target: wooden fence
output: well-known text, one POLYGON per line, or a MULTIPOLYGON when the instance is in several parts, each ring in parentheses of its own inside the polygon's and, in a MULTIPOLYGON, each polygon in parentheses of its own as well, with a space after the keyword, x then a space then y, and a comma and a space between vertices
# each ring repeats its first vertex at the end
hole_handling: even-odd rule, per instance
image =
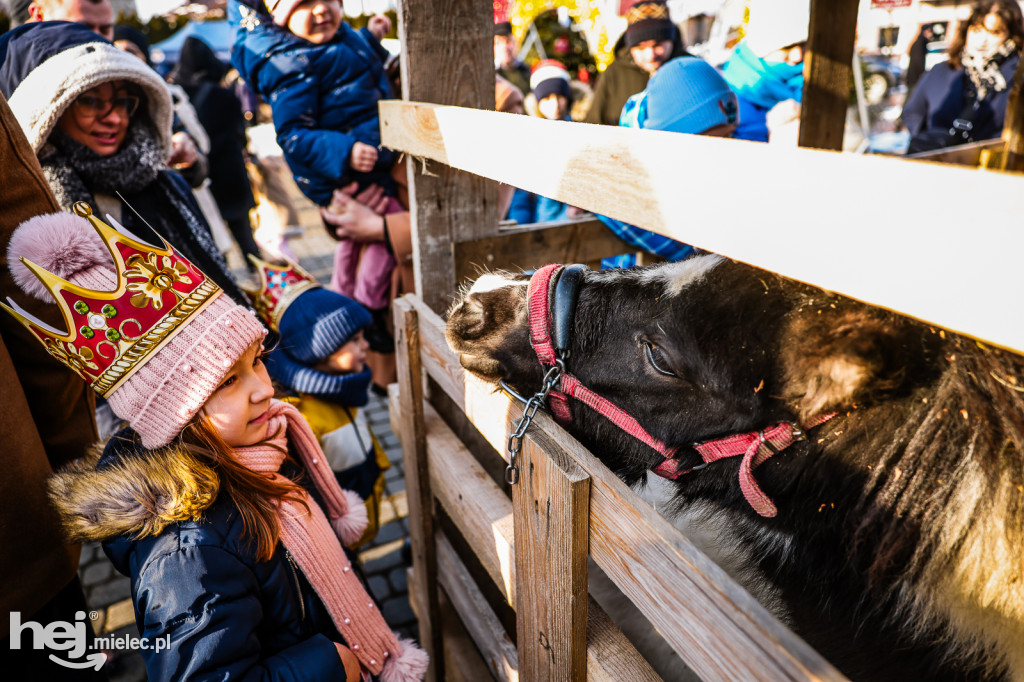
POLYGON ((423 400, 425 379, 446 395, 503 458, 511 423, 522 415, 522 406, 462 370, 457 357, 446 345, 442 320, 416 297, 407 296, 395 303, 400 383, 390 391, 391 422, 402 443, 415 565, 410 577, 410 594, 420 622, 421 636, 435 662, 447 658, 447 678, 473 680, 471 656, 453 637, 442 637, 441 587, 496 680, 657 680, 656 674, 587 593, 588 555, 645 615, 686 663, 705 680, 840 680, 845 679, 803 641, 793 634, 547 415, 539 414, 527 434, 521 464, 521 479, 508 496, 428 402, 423 400), (515 610, 516 647, 448 537, 436 527, 435 501, 453 522, 504 602, 515 610))
POLYGON ((939 164, 798 148, 786 149, 744 141, 553 121, 493 112, 395 100, 381 103, 382 136, 386 146, 579 206, 775 272, 998 345, 1024 352, 1024 320, 1010 312, 1024 296, 1024 277, 1020 277, 1020 258, 1024 251, 1024 176, 939 164))
MULTIPOLYGON (((503 457, 511 423, 521 415, 521 407, 464 373, 444 342, 442 322, 434 312, 451 291, 423 290, 432 307, 410 297, 395 304, 400 382, 390 398, 395 428, 402 441, 412 525, 414 569, 410 584, 424 643, 434 656, 433 677, 457 679, 471 658, 442 625, 452 608, 497 680, 651 679, 653 672, 587 595, 587 556, 605 572, 697 674, 704 679, 841 680, 841 675, 780 623, 547 416, 537 417, 526 441, 521 483, 511 488, 511 498, 468 450, 463 418, 503 457), (495 588, 503 607, 514 608, 514 648, 494 596, 495 588), (456 543, 441 530, 441 518, 451 519, 461 537, 456 543), (480 588, 474 573, 496 586, 480 588)), ((1017 262, 1024 249, 1022 176, 933 164, 664 133, 545 121, 465 108, 395 101, 380 105, 384 145, 413 155, 419 172, 428 159, 626 221, 706 249, 1017 351, 1024 351, 1024 323, 1013 313, 1024 289, 1017 262)), ((527 228, 504 235, 477 231, 474 237, 444 241, 432 227, 417 238, 421 285, 438 257, 448 258, 447 273, 468 276, 473 266, 539 266, 551 260, 589 260, 614 253, 619 246, 592 223, 579 222, 575 238, 557 239, 558 231, 527 228)), ((414 202, 413 219, 433 219, 423 194, 414 202)), ((445 226, 450 235, 475 233, 457 220, 445 226)))

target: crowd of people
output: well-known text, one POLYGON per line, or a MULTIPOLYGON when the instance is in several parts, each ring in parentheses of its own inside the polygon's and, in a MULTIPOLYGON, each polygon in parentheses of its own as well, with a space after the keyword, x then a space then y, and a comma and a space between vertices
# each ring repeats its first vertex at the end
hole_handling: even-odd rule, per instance
MULTIPOLYGON (((413 289, 409 201, 404 161, 382 145, 377 102, 397 96, 382 38, 393 28, 383 15, 356 31, 344 21, 339 0, 229 0, 227 12, 235 34, 230 66, 200 39, 188 38, 166 81, 153 68, 145 35, 116 23, 109 0, 9 0, 14 27, 0 37, 0 242, 4 259, 0 288, 16 305, 0 316, 0 373, 11 408, 0 426, 9 474, 4 480, 5 607, 39 623, 73 622, 86 605, 75 573, 78 541, 98 540, 117 569, 129 577, 139 634, 170 639, 165 650, 143 650, 150 680, 303 673, 306 679, 419 680, 427 664, 425 653, 391 633, 362 582, 353 550, 376 533, 386 458, 358 408, 395 379, 391 300, 413 289), (324 227, 337 242, 331 281, 323 287, 290 262, 285 232, 297 221, 274 171, 249 149, 251 110, 268 109, 274 140, 298 189, 318 207, 324 227), (286 215, 274 237, 256 239, 251 215, 271 193, 286 215), (247 259, 246 288, 224 258, 232 239, 247 259), (70 467, 96 442, 103 447, 70 467)), ((802 90, 809 0, 751 5, 745 36, 718 67, 688 53, 664 0, 640 0, 631 6, 612 61, 579 111, 579 88, 563 63, 549 58, 527 67, 508 22, 494 25, 495 109, 509 114, 765 142, 794 141, 802 90)), ((979 0, 951 43, 949 61, 921 75, 903 111, 914 152, 999 136, 1024 37, 1024 20, 1016 0, 979 0)), ((577 215, 577 207, 504 185, 498 201, 503 218, 531 224, 577 215)), ((692 247, 612 218, 597 216, 635 250, 675 261, 693 254, 692 247)), ((56 667, 43 650, 4 647, 12 669, 37 669, 40 679, 104 679, 103 670, 56 667)), ((607 259, 606 267, 631 267, 634 255, 607 259)))

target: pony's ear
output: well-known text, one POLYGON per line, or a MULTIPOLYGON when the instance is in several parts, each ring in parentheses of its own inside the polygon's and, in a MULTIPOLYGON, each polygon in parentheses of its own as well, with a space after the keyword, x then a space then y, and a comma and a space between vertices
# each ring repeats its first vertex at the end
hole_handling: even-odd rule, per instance
POLYGON ((858 402, 870 400, 872 396, 892 391, 900 385, 906 373, 908 360, 907 327, 894 315, 862 309, 842 312, 828 305, 818 311, 805 309, 792 320, 783 340, 782 351, 783 365, 786 377, 784 396, 795 408, 801 421, 828 412, 852 408, 858 402))

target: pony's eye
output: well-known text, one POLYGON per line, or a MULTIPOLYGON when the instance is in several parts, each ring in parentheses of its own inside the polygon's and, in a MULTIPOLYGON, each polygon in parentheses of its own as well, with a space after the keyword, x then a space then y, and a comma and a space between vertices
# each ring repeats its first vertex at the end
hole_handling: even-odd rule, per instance
POLYGON ((649 363, 656 371, 664 375, 674 377, 678 376, 673 372, 665 368, 670 366, 660 348, 648 341, 644 341, 645 352, 649 363))

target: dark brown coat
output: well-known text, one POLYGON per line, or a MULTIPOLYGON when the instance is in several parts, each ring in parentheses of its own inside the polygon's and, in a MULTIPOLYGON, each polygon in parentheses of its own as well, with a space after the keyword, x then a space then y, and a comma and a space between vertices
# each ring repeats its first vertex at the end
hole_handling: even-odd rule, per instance
MULTIPOLYGON (((5 407, 0 423, 0 533, 0 601, 5 612, 20 611, 24 617, 35 612, 71 580, 78 566, 79 546, 65 544, 57 516, 46 497, 46 480, 53 470, 84 453, 87 446, 97 438, 92 392, 78 377, 51 358, 43 348, 11 315, 0 314, 0 393, 5 407)), ((55 306, 26 296, 14 283, 6 266, 6 248, 13 230, 22 222, 36 215, 60 210, 43 177, 37 160, 5 100, 0 96, 0 284, 0 298, 11 297, 32 314, 62 329, 63 323, 55 306)), ((0 618, 0 637, 8 636, 9 618, 0 618)))

